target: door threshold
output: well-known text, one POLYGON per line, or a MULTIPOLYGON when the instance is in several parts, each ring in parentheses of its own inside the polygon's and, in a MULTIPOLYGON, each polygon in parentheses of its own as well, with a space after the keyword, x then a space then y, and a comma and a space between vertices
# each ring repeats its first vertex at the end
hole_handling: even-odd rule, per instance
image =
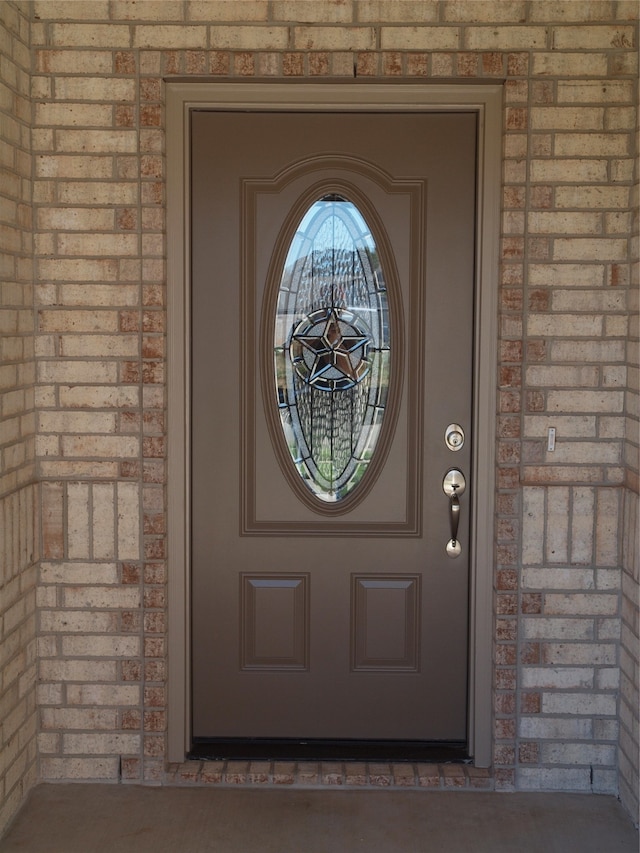
POLYGON ((471 762, 466 743, 454 741, 420 741, 323 739, 215 738, 197 738, 194 742, 188 756, 192 760, 231 760, 318 761, 421 762, 456 763, 471 762))

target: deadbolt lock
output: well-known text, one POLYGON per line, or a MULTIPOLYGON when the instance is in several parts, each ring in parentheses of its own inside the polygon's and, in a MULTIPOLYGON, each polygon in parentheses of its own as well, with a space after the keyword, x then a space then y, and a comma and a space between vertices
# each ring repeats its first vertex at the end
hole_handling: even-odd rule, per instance
POLYGON ((464 443, 465 438, 463 429, 460 425, 453 423, 448 426, 445 431, 445 442, 448 448, 452 451, 457 451, 461 449, 464 443))

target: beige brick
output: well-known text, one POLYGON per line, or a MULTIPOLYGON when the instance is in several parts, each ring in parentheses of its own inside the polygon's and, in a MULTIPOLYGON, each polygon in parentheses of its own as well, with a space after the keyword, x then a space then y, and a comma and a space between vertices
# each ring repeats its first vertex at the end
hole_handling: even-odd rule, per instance
POLYGON ((570 553, 572 565, 580 564, 591 565, 593 558, 593 543, 594 529, 593 525, 594 517, 595 499, 594 490, 589 488, 575 488, 572 493, 573 497, 570 553))
POLYGON ((36 590, 36 603, 38 607, 57 607, 57 590, 54 588, 38 587, 36 590))
MULTIPOLYGON (((110 178, 113 173, 113 162, 111 157, 62 155, 58 156, 51 156, 41 155, 36 157, 35 164, 36 176, 40 178, 110 178)), ((79 203, 79 199, 74 197, 71 203, 79 203)))
POLYGON ((569 694, 555 693, 543 693, 542 708, 543 713, 600 716, 615 716, 616 700, 615 695, 598 694, 582 692, 569 694))
POLYGON ((555 204, 557 208, 585 208, 589 209, 598 208, 626 208, 629 203, 629 188, 620 186, 558 186, 555 191, 555 204))
POLYGON ((538 233, 545 234, 596 234, 602 232, 602 218, 600 213, 573 213, 538 211, 528 212, 527 220, 529 232, 534 234, 538 233))
POLYGON ((611 20, 614 16, 613 8, 615 4, 610 0, 589 0, 585 3, 571 2, 565 2, 565 0, 535 0, 535 3, 531 3, 529 9, 529 17, 531 21, 567 22, 604 21, 611 20))
POLYGON ((556 338, 570 335, 574 337, 599 337, 602 332, 602 317, 596 316, 590 316, 531 314, 528 319, 527 326, 527 334, 534 337, 541 336, 556 338))
POLYGON ((40 208, 37 212, 37 227, 44 230, 103 230, 114 229, 114 214, 112 210, 105 209, 71 208, 40 208))
POLYGON ((72 103, 57 103, 36 103, 35 108, 35 124, 42 126, 54 126, 71 127, 75 126, 92 127, 110 127, 112 123, 112 109, 111 105, 72 103))
MULTIPOLYGON (((603 438, 624 438, 627 433, 625 429, 625 420, 621 417, 605 417, 601 416, 599 419, 599 435, 603 438)), ((630 430, 634 428, 636 427, 630 427, 630 430)))
POLYGON ((100 358, 127 357, 135 357, 138 352, 138 341, 137 336, 127 336, 120 337, 105 335, 80 335, 64 335, 59 338, 60 355, 66 357, 85 357, 90 356, 100 358))
POLYGON ((555 291, 552 295, 552 311, 570 311, 573 306, 575 310, 606 313, 626 310, 626 293, 622 291, 612 291, 582 292, 577 300, 578 294, 574 291, 555 291))
POLYGON ((503 162, 503 179, 505 184, 516 184, 526 182, 527 166, 527 161, 523 159, 521 160, 507 160, 503 162))
MULTIPOLYGON (((73 50, 73 65, 72 70, 74 74, 105 75, 111 75, 113 71, 113 55, 111 51, 81 50, 73 50)), ((59 50, 45 49, 36 51, 36 62, 37 70, 44 73, 69 74, 69 51, 64 49, 59 50)), ((77 0, 73 0, 73 5, 77 7, 77 0)), ((47 0, 51 8, 50 0, 47 0)))
POLYGON ((114 584, 118 582, 118 575, 115 563, 75 563, 43 563, 40 570, 40 581, 44 584, 114 584))
POLYGON ((599 492, 597 500, 596 533, 596 547, 595 552, 596 564, 600 566, 614 566, 618 564, 619 558, 619 545, 618 534, 620 517, 619 498, 618 492, 610 489, 604 489, 599 492))
POLYGON ((359 0, 354 5, 358 22, 385 23, 431 23, 438 20, 438 3, 433 0, 426 0, 420 3, 416 3, 412 0, 359 0))
POLYGON ((442 5, 442 21, 468 23, 480 23, 484 22, 493 24, 498 22, 521 23, 527 20, 526 3, 521 0, 514 2, 505 3, 500 0, 447 0, 442 5))
POLYGON ((608 68, 608 59, 605 53, 598 54, 590 52, 580 53, 556 53, 534 52, 533 57, 533 74, 538 75, 544 75, 565 77, 578 76, 592 76, 599 75, 605 78, 608 68))
POLYGON ((524 637, 531 640, 550 639, 567 640, 591 640, 595 637, 594 619, 570 617, 565 618, 559 617, 546 618, 542 617, 523 618, 523 625, 524 637))
POLYGON ((576 260, 580 259, 586 261, 597 260, 621 261, 627 258, 627 243, 624 239, 602 238, 593 238, 587 239, 561 238, 554 241, 553 260, 576 260))
POLYGON ((547 411, 571 412, 572 411, 613 413, 622 411, 624 402, 623 393, 619 391, 581 391, 574 390, 570 391, 549 391, 547 395, 547 411))
POLYGON ((616 745, 590 744, 544 744, 542 748, 542 761, 550 763, 573 765, 582 764, 590 765, 616 764, 616 745))
POLYGON ((536 130, 603 130, 605 112, 603 108, 596 107, 586 108, 556 107, 534 107, 529 110, 531 129, 536 130))
POLYGON ((66 310, 58 309, 50 310, 44 309, 39 312, 38 318, 39 322, 39 331, 44 332, 76 332, 118 332, 118 316, 116 312, 108 310, 66 310))
POLYGON ((632 232, 633 228, 632 223, 632 214, 630 210, 626 212, 617 212, 605 213, 604 217, 605 233, 610 235, 613 234, 627 235, 632 232))
POLYGON ((90 435, 82 436, 64 435, 61 439, 62 455, 68 457, 117 458, 130 458, 139 455, 139 442, 137 437, 123 436, 94 436, 90 435))
POLYGON ((133 47, 149 49, 168 49, 172 50, 202 48, 207 47, 207 26, 181 26, 158 24, 160 25, 136 25, 133 41, 133 47))
POLYGON ((40 432, 69 433, 93 433, 97 432, 112 433, 116 431, 116 415, 111 413, 69 412, 52 412, 44 411, 39 413, 38 420, 38 427, 40 432))
POLYGON ((605 110, 605 128, 608 130, 633 130, 635 123, 635 109, 632 107, 611 107, 605 110))
POLYGON ((134 754, 138 752, 140 747, 140 734, 123 734, 119 733, 105 734, 88 733, 86 734, 63 734, 63 751, 68 754, 134 754))
POLYGON ((498 26, 476 27, 470 26, 465 28, 464 34, 463 47, 470 50, 520 50, 543 49, 548 46, 549 31, 546 27, 523 26, 498 26))
POLYGON ((63 660, 45 659, 40 661, 39 671, 41 681, 64 682, 70 681, 77 682, 111 682, 116 680, 116 661, 63 660))
POLYGON ((556 443, 556 448, 553 454, 547 454, 547 461, 552 461, 556 464, 579 464, 588 460, 591 464, 620 464, 620 442, 607 442, 603 441, 595 442, 571 442, 563 441, 556 443))
POLYGON ((86 634, 79 636, 75 635, 62 637, 62 654, 67 657, 127 657, 137 657, 140 653, 140 637, 127 635, 123 636, 103 636, 86 634))
MULTIPOLYGON (((271 19, 275 21, 287 21, 297 23, 341 23, 348 24, 352 22, 354 15, 354 3, 343 0, 275 0, 272 4, 271 19)), ((358 3, 358 21, 371 20, 365 16, 368 10, 362 10, 358 3)), ((429 14, 430 6, 425 6, 425 14, 429 14)), ((409 4, 404 3, 405 8, 409 4)), ((235 15, 235 20, 239 16, 235 15)))
POLYGON ((617 568, 599 568, 596 573, 597 588, 600 590, 605 590, 614 591, 620 589, 621 585, 621 571, 617 568))
MULTIPOLYGON (((567 719, 548 717, 522 717, 519 724, 519 733, 520 737, 536 739, 558 739, 562 740, 593 739, 593 724, 591 720, 580 718, 567 719)), ((578 699, 581 694, 577 694, 578 699)))
POLYGON ((114 0, 110 5, 111 19, 116 21, 121 20, 154 20, 159 22, 168 21, 181 21, 184 15, 184 4, 178 0, 145 0, 141 3, 130 0, 114 0))
POLYGON ((60 234, 58 238, 58 247, 61 255, 73 255, 77 256, 92 255, 106 255, 129 256, 137 254, 138 250, 138 237, 134 234, 97 234, 60 234))
POLYGON ((36 19, 45 21, 50 19, 55 20, 66 20, 90 19, 94 21, 109 19, 109 0, 91 0, 91 2, 78 2, 78 0, 57 0, 53 5, 50 0, 34 0, 34 11, 36 19))
POLYGON ((103 479, 112 479, 117 477, 119 472, 119 463, 115 461, 51 461, 43 459, 41 463, 41 473, 44 479, 103 479))
POLYGON ((140 558, 139 549, 139 493, 137 484, 118 483, 117 490, 118 556, 120 560, 136 560, 140 558))
POLYGON ((84 634, 91 632, 113 632, 117 630, 118 624, 117 613, 113 612, 58 610, 52 611, 43 609, 40 613, 40 629, 42 633, 70 633, 75 632, 84 634))
POLYGON ((117 378, 117 370, 115 364, 107 362, 88 362, 71 361, 67 362, 41 362, 38 366, 38 373, 39 381, 47 383, 80 383, 95 382, 114 383, 117 378))
POLYGON ((115 387, 102 387, 79 385, 67 386, 63 385, 59 388, 60 404, 65 407, 72 408, 136 408, 139 404, 139 390, 137 386, 130 386, 122 385, 115 387))
POLYGON ((624 360, 624 343, 620 341, 560 341, 552 341, 551 357, 553 361, 588 362, 619 362, 624 360))
POLYGON ((69 730, 80 729, 88 729, 95 730, 116 728, 117 722, 117 714, 116 710, 94 709, 52 708, 44 708, 41 712, 41 727, 46 730, 57 729, 69 730))
POLYGON ((632 49, 635 45, 635 37, 634 28, 630 26, 591 26, 554 27, 553 32, 553 50, 598 49, 632 49))
MULTIPOLYGON (((335 28, 324 26, 300 26, 293 29, 293 48, 300 50, 331 50, 335 51, 372 50, 376 45, 376 36, 374 28, 366 27, 335 28)), ((393 49, 394 45, 386 42, 385 34, 390 31, 382 29, 381 38, 383 49, 393 49)), ((419 28, 401 28, 410 41, 410 31, 419 28)), ((412 44, 405 44, 406 48, 410 48, 412 44)))
POLYGON ((524 417, 524 436, 530 437, 546 438, 549 427, 556 428, 558 437, 581 438, 596 437, 596 416, 529 415, 524 417))
POLYGON ((38 734, 38 748, 39 754, 57 754, 60 750, 60 738, 59 734, 50 732, 46 733, 42 732, 38 734))
POLYGON ((82 152, 95 153, 136 153, 138 144, 138 139, 135 131, 117 130, 92 130, 82 129, 80 130, 59 130, 56 134, 56 151, 66 153, 82 152))
POLYGON ((43 756, 41 763, 41 775, 44 780, 117 780, 119 776, 120 760, 119 756, 99 758, 65 758, 50 756, 43 756))
MULTIPOLYGON (((89 515, 89 507, 88 503, 89 489, 87 483, 77 484, 70 483, 67 489, 67 554, 70 559, 90 559, 89 515)), ((61 441, 61 447, 64 452, 64 437, 61 441)))
POLYGON ((545 614, 550 615, 555 614, 569 616, 587 615, 592 616, 611 616, 616 614, 618 609, 618 600, 616 595, 601 593, 590 594, 586 593, 569 593, 565 594, 549 593, 545 595, 545 614))
POLYGON ((592 667, 566 667, 524 667, 522 673, 522 687, 529 689, 549 688, 568 689, 592 689, 594 685, 594 672, 592 667))
POLYGON ((128 26, 116 25, 112 23, 102 24, 53 23, 50 27, 51 45, 67 48, 72 47, 119 48, 126 48, 131 46, 131 32, 128 26))
POLYGON ((611 160, 611 179, 615 182, 625 182, 633 180, 634 172, 634 161, 631 157, 623 160, 611 160))
POLYGON ((604 80, 566 81, 558 81, 557 103, 605 103, 609 105, 615 103, 622 103, 631 104, 634 100, 634 90, 632 81, 614 81, 605 79, 604 80))
MULTIPOLYGON (((138 607, 140 602, 140 597, 138 589, 130 586, 80 586, 76 587, 64 587, 63 592, 64 607, 75 608, 123 608, 134 609, 138 607)), ((89 681, 99 681, 110 680, 96 675, 95 679, 85 678, 71 678, 62 680, 89 681)), ((61 680, 55 678, 47 680, 61 680)))
POLYGON ((257 21, 266 22, 269 15, 268 0, 244 0, 240 8, 236 0, 187 0, 186 5, 186 21, 225 22, 237 21, 240 17, 243 22, 257 21))
POLYGON ((138 305, 140 300, 139 288, 134 285, 113 284, 103 285, 91 282, 82 284, 63 284, 58 287, 58 297, 57 304, 66 307, 70 306, 115 307, 129 307, 138 305))
POLYGON ((611 133, 601 134, 591 133, 587 134, 577 133, 565 134, 559 133, 555 135, 554 152, 556 156, 581 156, 588 157, 619 156, 629 154, 630 137, 625 134, 617 134, 611 133))
POLYGON ((66 689, 67 700, 70 705, 124 706, 131 706, 139 704, 141 687, 137 685, 121 685, 79 684, 69 684, 66 689))
POLYGON ((69 183, 62 181, 57 186, 59 201, 65 204, 119 205, 128 206, 135 204, 138 198, 138 184, 121 182, 109 183, 94 182, 88 183, 77 182, 69 183))
POLYGON ((535 182, 564 182, 571 180, 577 183, 584 182, 590 183, 595 182, 607 182, 607 160, 595 159, 584 160, 578 159, 557 160, 532 160, 530 166, 531 180, 535 182))
POLYGON ((92 101, 135 102, 137 92, 135 81, 127 79, 119 79, 112 76, 106 77, 84 75, 76 77, 66 77, 60 76, 55 78, 55 100, 64 100, 77 101, 88 100, 92 101))
POLYGON ((583 367, 531 365, 526 369, 525 381, 529 386, 552 387, 593 387, 599 384, 600 375, 598 367, 592 366, 583 367))
MULTIPOLYGON (((522 574, 522 584, 524 589, 543 590, 555 590, 559 589, 572 590, 587 590, 596 588, 593 569, 553 567, 555 568, 524 568, 522 574)), ((549 637, 555 637, 552 633, 549 637)))
POLYGON ((545 498, 545 490, 538 488, 524 488, 523 493, 523 536, 522 555, 523 565, 541 563, 543 558, 542 544, 544 540, 545 498))
POLYGON ((620 365, 618 366, 605 366, 602 370, 602 383, 604 387, 625 387, 627 383, 627 371, 626 367, 620 365))
POLYGON ((95 484, 92 488, 93 515, 92 520, 92 532, 93 554, 95 559, 107 559, 115 557, 115 498, 112 484, 95 484))
MULTIPOLYGON (((568 559, 569 513, 569 490, 565 488, 550 488, 547 493, 547 516, 548 520, 545 544, 545 562, 550 563, 566 563, 568 559)), ((555 612, 545 608, 545 612, 555 612)))
MULTIPOLYGON (((210 28, 210 39, 211 47, 215 49, 266 50, 283 50, 289 45, 289 33, 288 28, 280 26, 262 27, 240 26, 217 26, 210 28)), ((336 33, 342 33, 338 29, 336 33)))

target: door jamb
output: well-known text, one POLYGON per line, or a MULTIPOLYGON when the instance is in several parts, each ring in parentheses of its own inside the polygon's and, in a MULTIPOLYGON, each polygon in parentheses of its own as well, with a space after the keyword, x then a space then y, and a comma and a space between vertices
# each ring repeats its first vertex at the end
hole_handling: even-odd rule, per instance
POLYGON ((478 116, 478 178, 476 240, 476 270, 473 480, 476 498, 472 508, 470 553, 469 750, 477 767, 490 767, 492 751, 491 704, 493 627, 492 588, 494 553, 495 460, 499 218, 501 179, 501 126, 503 89, 501 85, 390 83, 217 82, 172 80, 166 82, 167 190, 167 242, 168 486, 168 762, 182 762, 191 745, 190 612, 190 485, 189 480, 190 390, 190 278, 189 259, 190 233, 189 174, 190 112, 195 109, 271 110, 418 111, 475 111, 478 116))

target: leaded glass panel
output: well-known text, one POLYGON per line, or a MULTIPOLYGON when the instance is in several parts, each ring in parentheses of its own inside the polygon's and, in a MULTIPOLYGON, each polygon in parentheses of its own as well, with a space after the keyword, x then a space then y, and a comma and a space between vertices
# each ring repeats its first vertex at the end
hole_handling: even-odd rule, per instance
POLYGON ((287 254, 277 296, 274 349, 277 401, 284 438, 299 476, 314 496, 324 502, 337 502, 350 495, 366 473, 380 435, 388 391, 390 360, 389 314, 385 281, 376 244, 369 225, 356 205, 341 195, 327 195, 311 204, 298 225, 287 254))

